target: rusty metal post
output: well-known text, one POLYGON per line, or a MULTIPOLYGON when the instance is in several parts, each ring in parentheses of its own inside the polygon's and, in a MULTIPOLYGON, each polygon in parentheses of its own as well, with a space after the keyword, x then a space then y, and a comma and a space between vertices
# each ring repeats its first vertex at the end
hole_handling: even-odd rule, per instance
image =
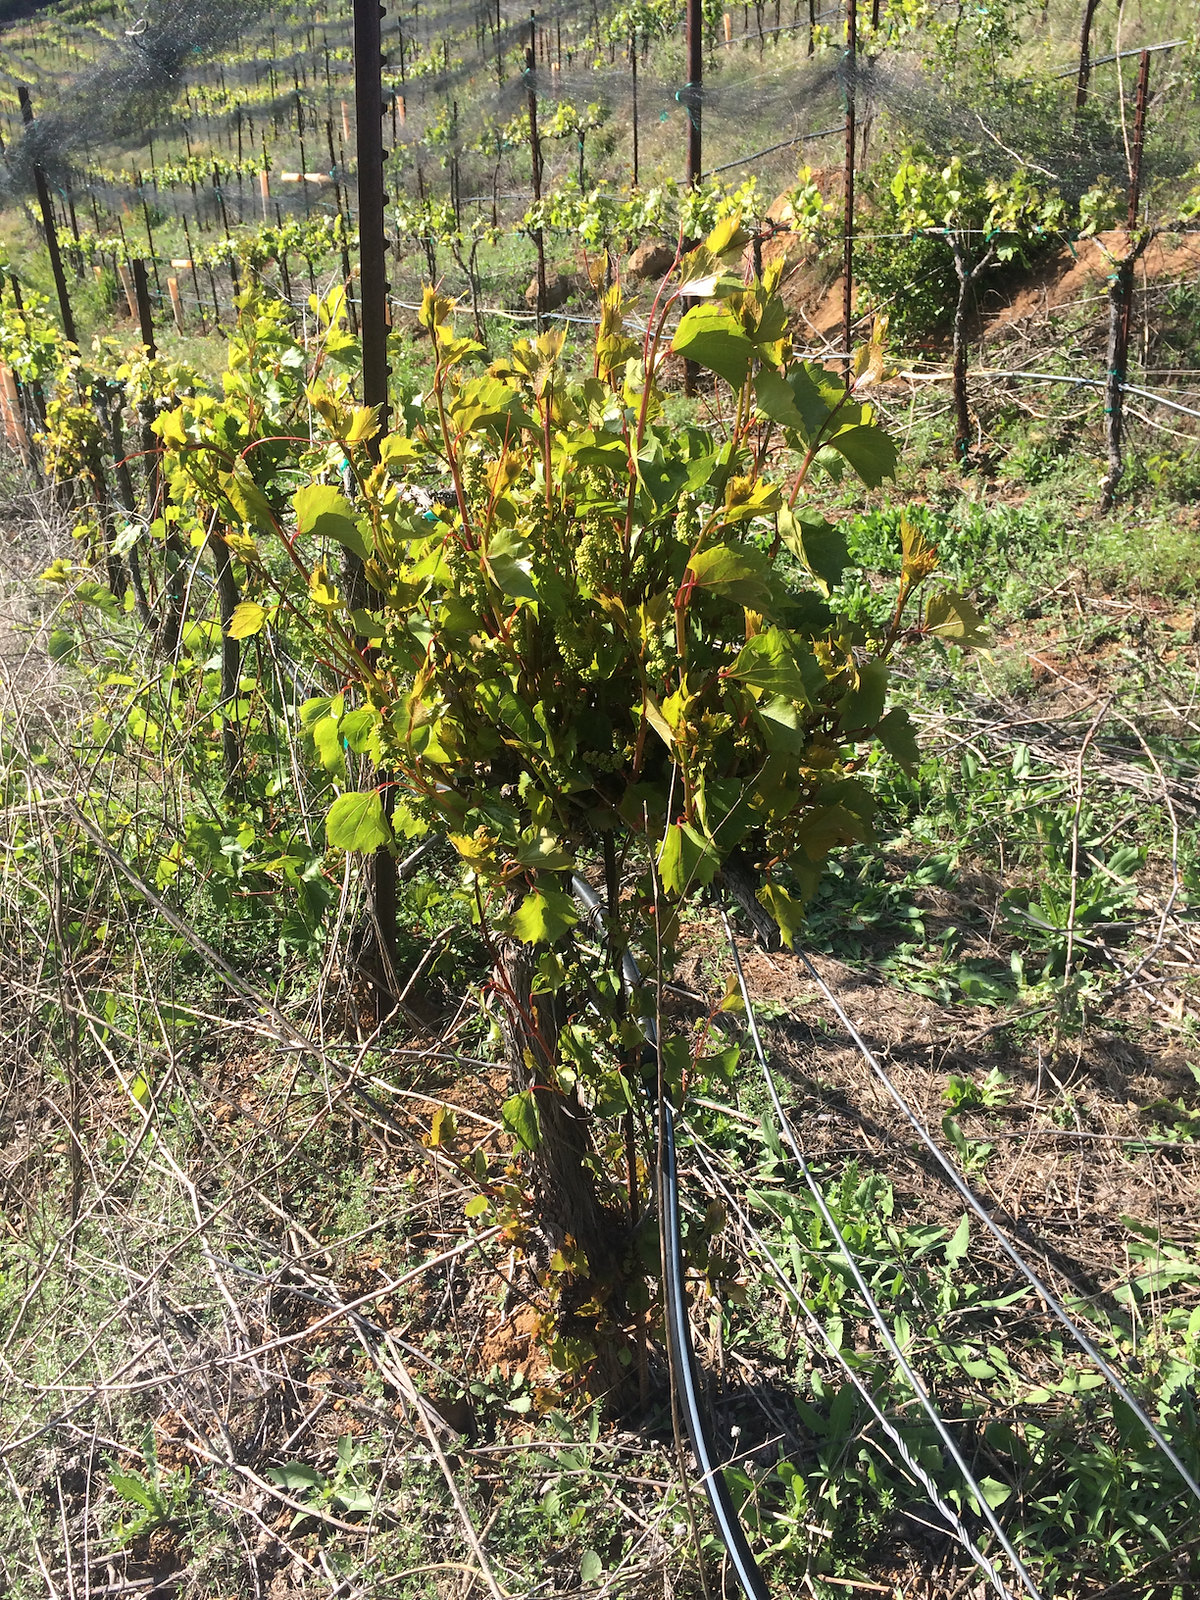
POLYGON ((378 440, 388 428, 387 299, 384 172, 381 27, 384 8, 375 0, 354 0, 353 11, 357 158, 358 222, 360 237, 360 282, 364 404, 378 408, 380 431, 373 443, 373 453, 378 453, 378 440))
POLYGON ((857 9, 857 0, 847 0, 846 31, 846 91, 843 245, 843 320, 844 374, 849 385, 852 364, 853 296, 853 245, 855 194, 854 190, 856 125, 857 9))
MULTIPOLYGON (((536 67, 536 13, 531 10, 529 43, 525 50, 525 68, 530 139, 533 195, 535 204, 541 201, 543 167, 538 126, 535 71, 536 67)), ((537 327, 541 330, 547 307, 547 288, 544 239, 543 231, 540 227, 533 232, 537 259, 537 327)))

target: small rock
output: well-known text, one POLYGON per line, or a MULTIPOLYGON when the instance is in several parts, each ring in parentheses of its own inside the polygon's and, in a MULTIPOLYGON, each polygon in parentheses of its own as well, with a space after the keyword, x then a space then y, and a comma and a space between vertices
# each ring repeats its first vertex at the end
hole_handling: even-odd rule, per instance
MULTIPOLYGON (((574 280, 567 274, 559 273, 547 276, 545 305, 544 309, 553 310, 561 307, 568 299, 575 287, 574 280)), ((524 302, 529 309, 536 309, 538 301, 538 284, 536 274, 525 291, 524 302)))
POLYGON ((628 259, 625 271, 627 277, 634 281, 650 279, 661 279, 671 267, 675 259, 676 251, 674 246, 662 240, 647 240, 637 247, 628 259))

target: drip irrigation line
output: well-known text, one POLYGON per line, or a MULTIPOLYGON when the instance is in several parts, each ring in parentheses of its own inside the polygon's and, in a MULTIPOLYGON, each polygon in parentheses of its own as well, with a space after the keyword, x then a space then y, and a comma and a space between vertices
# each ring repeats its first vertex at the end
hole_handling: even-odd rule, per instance
POLYGON ((778 151, 794 147, 796 145, 834 135, 843 132, 843 125, 839 124, 835 127, 814 131, 783 141, 741 158, 712 167, 702 172, 701 177, 706 178, 735 167, 746 165, 778 151))
MULTIPOLYGON (((1106 1358, 1069 1315, 1058 1298, 1028 1264, 939 1146, 934 1142, 923 1123, 863 1039, 833 991, 829 988, 805 951, 797 951, 800 960, 818 986, 872 1072, 969 1209, 978 1217, 1001 1249, 1116 1394, 1126 1404, 1175 1469, 1194 1498, 1200 1503, 1200 1484, 1106 1358)), ((752 1013, 748 1010, 752 1035, 757 1039, 752 1013)))
POLYGON ((769 1600, 771 1595, 748 1543, 716 1457, 700 1405, 698 1377, 690 1327, 682 1255, 674 1122, 675 1113, 669 1099, 663 1098, 660 1134, 660 1158, 658 1168, 658 1196, 666 1248, 663 1264, 663 1284, 668 1341, 680 1399, 693 1449, 702 1472, 702 1481, 722 1539, 740 1583, 749 1600, 769 1600))
MULTIPOLYGON (((748 1600, 770 1600, 770 1593, 733 1505, 700 1403, 700 1384, 689 1321, 681 1235, 673 1106, 665 1096, 661 1104, 661 1115, 657 1185, 664 1248, 662 1278, 668 1344, 678 1397, 720 1537, 748 1600)), ((603 907, 593 888, 578 874, 572 874, 571 883, 575 898, 585 910, 587 920, 594 928, 602 925, 603 907)), ((641 975, 633 955, 626 948, 621 955, 622 978, 630 988, 641 984, 641 975)), ((657 1025, 649 1017, 640 1021, 648 1046, 658 1048, 657 1025)), ((653 1114, 656 1099, 647 1086, 647 1096, 653 1114)))
MULTIPOLYGON (((1013 1567, 1031 1600, 1041 1600, 1041 1593, 1005 1533, 995 1513, 921 1380, 906 1358, 885 1319, 805 1157, 781 1101, 758 1031, 738 947, 725 909, 721 905, 720 914, 734 963, 747 1021, 748 1031, 781 1129, 821 1215, 847 1265, 862 1300, 884 1344, 929 1419, 1013 1567)), ((988 1559, 980 1557, 981 1568, 1002 1600, 1010 1600, 1010 1593, 988 1559)))
MULTIPOLYGON (((773 1253, 760 1235, 755 1243, 787 1301, 801 1311, 809 1327, 823 1343, 830 1356, 841 1368, 896 1450, 897 1454, 914 1481, 929 1495, 931 1503, 945 1520, 950 1533, 983 1571, 990 1572, 990 1563, 974 1543, 960 1517, 945 1500, 929 1472, 917 1461, 898 1429, 888 1418, 858 1372, 847 1360, 845 1354, 796 1287, 790 1282, 773 1253)), ((748 1232, 757 1233, 748 1215, 715 1170, 707 1154, 698 1142, 694 1130, 689 1129, 696 1154, 725 1200, 731 1212, 748 1232)))
MULTIPOLYGON (((1126 59, 1186 46, 1190 42, 1185 39, 1176 39, 1141 48, 1130 49, 1097 58, 1089 58, 1089 69, 1126 59)), ((1080 71, 1079 62, 1070 66, 1050 72, 1047 77, 1052 80, 1078 76, 1080 71)), ((1038 79, 1030 78, 1018 82, 1018 87, 1024 87, 1039 81, 1038 79)))

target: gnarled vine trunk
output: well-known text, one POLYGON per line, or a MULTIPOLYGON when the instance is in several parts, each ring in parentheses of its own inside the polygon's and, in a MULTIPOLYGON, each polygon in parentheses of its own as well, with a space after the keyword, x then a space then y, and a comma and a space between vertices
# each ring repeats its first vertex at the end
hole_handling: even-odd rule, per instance
POLYGON ((594 1174, 587 1161, 593 1152, 585 1112, 574 1092, 566 1093, 558 1085, 555 1069, 558 1036, 565 1019, 561 998, 557 994, 532 992, 537 959, 532 947, 505 939, 501 944, 495 979, 504 1014, 514 1093, 533 1091, 540 1130, 539 1141, 528 1157, 541 1217, 553 1239, 560 1244, 569 1235, 585 1252, 593 1269, 602 1269, 612 1261, 614 1237, 612 1219, 607 1216, 598 1199, 594 1174))
POLYGON ((1147 233, 1117 262, 1108 284, 1109 316, 1105 405, 1107 470, 1102 488, 1101 509, 1108 512, 1113 505, 1123 472, 1123 398, 1128 369, 1128 350, 1135 265, 1150 239, 1147 233))
POLYGON ((952 344, 952 378, 953 400, 956 423, 955 454, 960 461, 966 459, 970 452, 971 426, 967 387, 969 343, 968 333, 971 298, 975 285, 997 258, 995 249, 989 247, 984 256, 972 266, 968 265, 966 252, 956 241, 950 240, 959 288, 953 325, 952 344))

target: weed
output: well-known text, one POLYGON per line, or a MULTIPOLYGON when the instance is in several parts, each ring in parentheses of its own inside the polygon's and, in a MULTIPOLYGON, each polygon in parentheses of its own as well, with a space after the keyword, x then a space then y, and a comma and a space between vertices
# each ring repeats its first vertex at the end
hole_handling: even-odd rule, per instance
POLYGON ((944 1092, 944 1098, 953 1111, 977 1108, 997 1107, 1007 1104, 1015 1092, 1006 1075, 998 1068, 992 1068, 981 1081, 952 1074, 948 1078, 944 1092))
POLYGON ((125 1471, 115 1467, 109 1470, 109 1485, 118 1497, 127 1504, 138 1508, 137 1514, 128 1520, 122 1515, 117 1521, 113 1531, 114 1545, 119 1548, 127 1546, 140 1537, 170 1523, 183 1519, 186 1513, 190 1496, 191 1476, 188 1467, 169 1473, 161 1470, 157 1459, 153 1429, 146 1429, 142 1449, 146 1470, 125 1471))

